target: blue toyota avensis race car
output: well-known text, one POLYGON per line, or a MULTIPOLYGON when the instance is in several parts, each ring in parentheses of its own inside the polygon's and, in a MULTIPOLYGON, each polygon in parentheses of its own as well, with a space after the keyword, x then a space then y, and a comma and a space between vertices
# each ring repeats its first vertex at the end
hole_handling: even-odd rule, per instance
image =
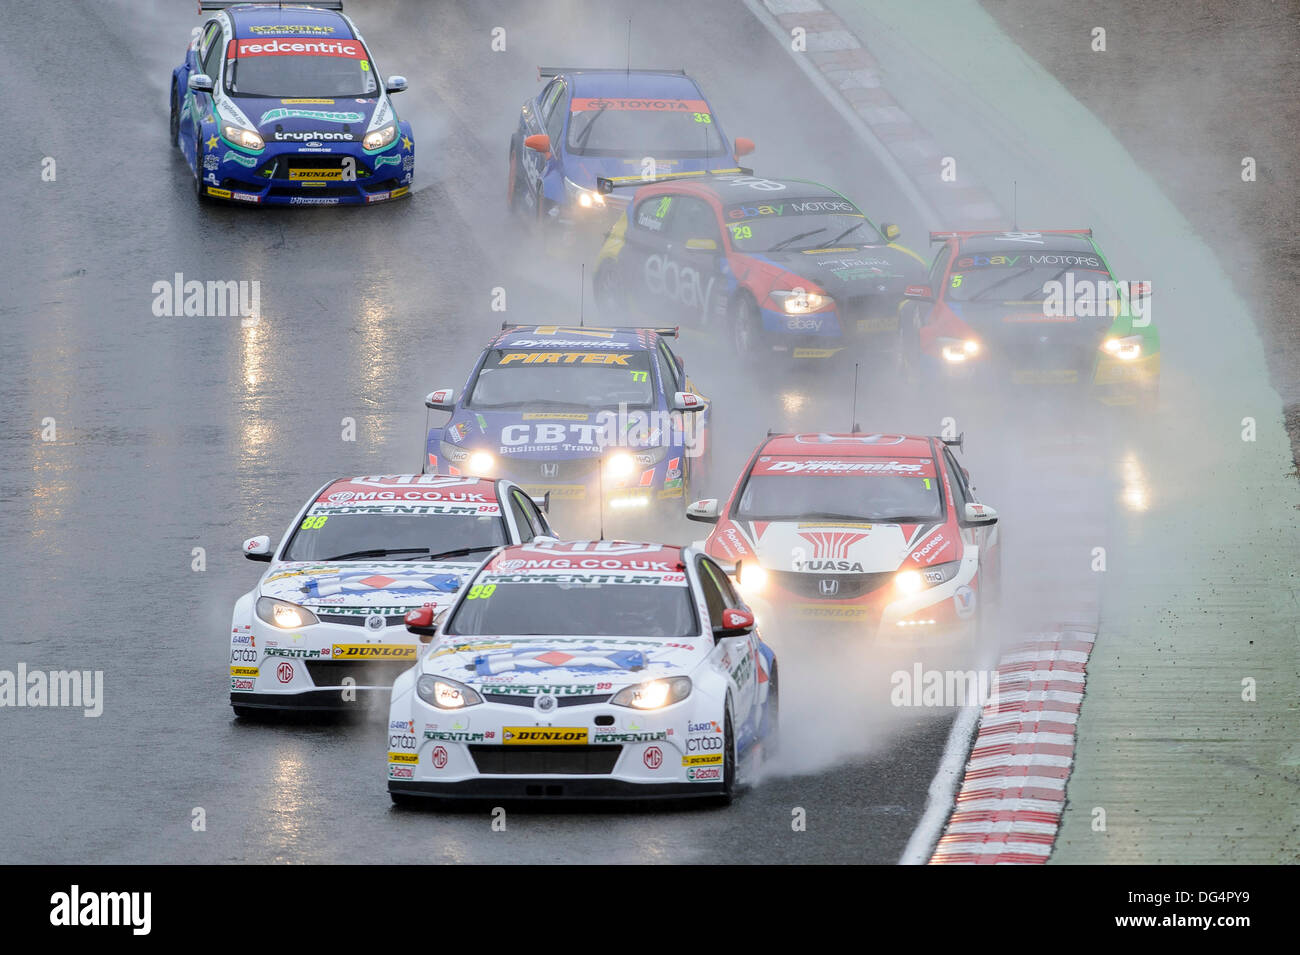
POLYGON ((525 102, 509 149, 508 200, 511 211, 536 218, 542 224, 559 224, 603 232, 627 203, 627 197, 597 192, 597 177, 620 181, 688 174, 734 165, 738 157, 754 151, 754 142, 743 138, 729 141, 699 86, 684 71, 539 67, 539 76, 549 81, 536 97, 525 102))
POLYGON ((534 494, 561 500, 599 503, 631 519, 660 510, 670 512, 686 498, 686 489, 702 487, 710 456, 708 403, 693 387, 667 340, 677 336, 677 329, 507 326, 485 347, 459 396, 454 388, 437 389, 426 397, 426 407, 452 415, 443 425, 428 430, 424 471, 445 474, 511 478, 534 494))
POLYGON ((364 204, 399 198, 409 192, 414 166, 414 144, 409 124, 397 118, 388 95, 408 88, 404 77, 382 78, 360 34, 342 11, 341 1, 316 5, 203 2, 199 8, 216 14, 194 33, 182 65, 173 70, 170 97, 171 135, 193 172, 199 201, 217 199, 266 204, 303 205, 364 204))

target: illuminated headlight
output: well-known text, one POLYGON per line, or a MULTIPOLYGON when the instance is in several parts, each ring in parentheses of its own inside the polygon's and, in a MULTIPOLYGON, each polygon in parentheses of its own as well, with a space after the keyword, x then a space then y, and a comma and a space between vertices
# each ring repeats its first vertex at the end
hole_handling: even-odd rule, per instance
POLYGON ((375 150, 383 148, 391 144, 396 137, 397 129, 396 124, 390 124, 371 131, 366 134, 363 140, 363 147, 367 150, 375 150))
POLYGON ((416 692, 421 699, 433 706, 442 709, 458 709, 482 703, 482 698, 474 689, 466 685, 444 677, 425 674, 421 676, 416 682, 416 692))
POLYGON ((263 139, 257 132, 230 124, 224 124, 222 128, 222 134, 225 139, 241 147, 252 150, 261 150, 266 146, 263 139))
POLYGON ((612 705, 616 705, 646 710, 658 709, 678 702, 689 696, 692 686, 690 679, 684 675, 662 679, 658 679, 626 687, 615 694, 609 701, 612 705))
POLYGON ((786 314, 797 315, 813 313, 832 307, 834 302, 831 296, 799 289, 784 291, 773 291, 769 293, 771 298, 780 306, 786 314))
POLYGON ((1119 338, 1108 338, 1103 342, 1102 349, 1108 354, 1121 360, 1128 361, 1140 358, 1142 351, 1142 336, 1138 335, 1119 338))
POLYGON ((963 362, 978 355, 981 349, 980 343, 974 339, 960 340, 946 339, 941 348, 943 358, 949 362, 956 363, 963 362))
POLYGON ((260 597, 256 604, 256 615, 264 621, 280 629, 288 630, 297 629, 313 625, 319 622, 317 617, 307 608, 270 597, 260 597))
POLYGON ((767 571, 756 563, 742 563, 739 581, 741 589, 747 593, 754 594, 761 593, 767 584, 768 576, 767 571))
POLYGON ((894 579, 895 587, 901 594, 908 596, 918 593, 923 589, 944 583, 954 578, 961 565, 961 561, 952 561, 921 569, 910 568, 898 571, 894 579))
POLYGON ((489 475, 494 471, 496 464, 495 458, 491 453, 484 451, 475 451, 468 456, 468 469, 470 473, 478 475, 489 475))
POLYGON ((597 192, 579 186, 566 178, 564 182, 566 193, 571 201, 584 209, 603 208, 606 204, 605 196, 597 192))
POLYGON ((636 461, 631 453, 624 451, 619 451, 610 455, 605 462, 606 474, 613 479, 624 479, 632 475, 636 468, 636 461))
POLYGON ((439 445, 439 452, 442 457, 452 464, 460 465, 470 457, 470 450, 456 446, 445 441, 441 441, 439 445))

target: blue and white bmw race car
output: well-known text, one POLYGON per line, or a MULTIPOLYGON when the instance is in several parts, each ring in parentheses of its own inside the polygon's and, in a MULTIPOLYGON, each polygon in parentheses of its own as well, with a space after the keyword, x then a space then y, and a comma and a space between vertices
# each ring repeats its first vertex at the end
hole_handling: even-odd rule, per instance
POLYGON ((230 638, 231 703, 237 715, 269 710, 347 710, 366 703, 377 692, 386 694, 396 675, 414 664, 418 651, 403 626, 403 616, 411 607, 448 605, 464 579, 499 545, 555 537, 544 513, 520 488, 508 482, 427 475, 380 475, 336 480, 322 487, 295 516, 277 549, 266 535, 249 539, 242 548, 246 557, 271 564, 254 589, 240 598, 234 609, 230 638))
POLYGON ((667 341, 677 335, 676 329, 506 326, 489 344, 476 363, 462 392, 443 387, 427 395, 426 407, 451 414, 446 422, 427 431, 425 470, 442 473, 508 477, 535 495, 549 494, 552 500, 598 502, 629 517, 648 515, 683 501, 686 488, 701 488, 710 457, 708 402, 695 389, 667 341))
POLYGON ((198 200, 217 199, 259 204, 308 205, 364 204, 399 198, 409 192, 414 166, 414 142, 410 125, 397 117, 388 95, 408 88, 403 76, 382 77, 360 34, 342 11, 342 3, 231 3, 202 1, 199 10, 216 12, 202 27, 196 28, 183 63, 173 70, 170 94, 171 135, 194 175, 198 200))
POLYGON ((407 613, 408 626, 424 644, 418 664, 397 679, 392 691, 388 744, 388 786, 393 802, 415 802, 423 797, 579 799, 709 797, 728 802, 736 787, 775 745, 778 726, 778 673, 775 655, 755 630, 753 617, 720 567, 698 549, 616 541, 537 542, 498 549, 469 580, 445 615, 430 605, 407 613))

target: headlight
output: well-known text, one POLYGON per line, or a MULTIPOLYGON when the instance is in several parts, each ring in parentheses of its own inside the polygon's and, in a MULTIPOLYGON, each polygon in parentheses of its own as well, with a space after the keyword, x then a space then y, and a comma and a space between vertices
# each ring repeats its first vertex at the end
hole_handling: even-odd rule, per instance
POLYGON ((973 339, 960 340, 952 339, 944 339, 942 345, 941 351, 944 359, 949 362, 956 363, 963 362, 978 355, 981 349, 980 343, 973 339))
POLYGON ((757 563, 742 563, 739 581, 741 589, 749 593, 761 593, 765 587, 768 579, 767 571, 757 563))
POLYGON ((908 568, 900 571, 895 575, 894 582, 897 589, 904 595, 913 595, 924 589, 944 583, 956 576, 962 561, 952 561, 921 569, 908 568))
POLYGON ((460 464, 465 461, 470 457, 470 450, 448 443, 450 442, 440 441, 439 448, 439 454, 449 462, 453 464, 460 464))
POLYGON ((690 694, 692 686, 689 677, 677 676, 664 679, 658 679, 626 687, 616 693, 609 701, 612 705, 624 706, 645 710, 657 709, 680 701, 690 694))
POLYGON ((484 476, 491 475, 495 468, 496 464, 494 456, 490 453, 485 451, 476 451, 469 454, 468 469, 470 473, 484 476))
POLYGON ((418 678, 416 685, 417 695, 423 700, 433 706, 442 709, 458 709, 482 703, 480 695, 471 687, 445 677, 425 674, 418 678))
POLYGON ((396 137, 397 129, 396 124, 389 124, 378 129, 368 132, 363 139, 363 148, 370 150, 376 150, 390 145, 396 137))
POLYGON ((1107 354, 1125 361, 1133 360, 1141 356, 1142 350, 1142 336, 1137 335, 1118 338, 1107 338, 1103 343, 1102 348, 1107 354))
POLYGON ((229 141, 244 148, 254 150, 260 150, 264 148, 265 144, 264 140, 257 132, 230 124, 223 124, 222 129, 222 135, 229 141))
POLYGON ((319 622, 317 617, 308 608, 270 597, 260 597, 256 604, 256 613, 260 619, 280 629, 291 630, 310 626, 319 622))
POLYGON ((624 479, 632 475, 636 468, 636 462, 632 454, 626 451, 618 451, 607 457, 604 465, 608 476, 613 479, 624 479))
POLYGON ((833 306, 834 301, 831 296, 801 289, 773 291, 769 293, 771 299, 781 306, 785 313, 793 315, 814 313, 833 306))
POLYGON ((573 203, 584 209, 603 208, 606 203, 605 196, 597 192, 579 186, 565 177, 564 183, 566 194, 573 203))

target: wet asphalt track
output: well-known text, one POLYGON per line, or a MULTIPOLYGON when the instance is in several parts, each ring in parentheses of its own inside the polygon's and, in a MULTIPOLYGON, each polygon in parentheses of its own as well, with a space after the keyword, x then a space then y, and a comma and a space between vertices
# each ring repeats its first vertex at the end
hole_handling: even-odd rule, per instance
MULTIPOLYGON (((786 746, 780 763, 728 810, 512 812, 505 832, 491 832, 486 811, 441 815, 391 809, 385 789, 382 719, 356 725, 268 726, 236 723, 228 707, 226 633, 233 602, 261 572, 237 552, 244 537, 279 533, 304 496, 332 476, 418 469, 427 390, 463 382, 468 362, 500 321, 574 321, 578 260, 549 257, 504 211, 505 150, 519 104, 536 89, 537 63, 622 63, 627 16, 634 17, 632 65, 687 67, 704 86, 731 133, 756 139, 758 171, 824 179, 844 189, 926 256, 921 221, 894 196, 885 172, 741 4, 660 3, 653 18, 641 3, 357 3, 349 6, 385 72, 408 75, 412 89, 396 101, 417 132, 417 190, 410 201, 370 209, 266 210, 196 208, 190 177, 167 139, 167 81, 197 19, 189 3, 47 3, 10 9, 1 42, 0 126, 32 135, 0 152, 5 282, 0 293, 0 570, 8 586, 0 616, 0 668, 104 670, 106 703, 98 720, 60 709, 0 711, 0 862, 795 862, 895 862, 916 824, 953 714, 881 709, 889 684, 867 652, 818 639, 802 659, 782 640, 786 746), (187 278, 260 280, 262 321, 248 329, 236 318, 155 318, 151 285, 180 272, 187 278), (490 28, 507 27, 508 53, 490 52, 490 28), (488 310, 494 286, 508 289, 506 316, 488 310), (57 159, 57 182, 40 181, 41 157, 57 159), (44 418, 56 419, 57 441, 38 440, 44 418), (356 442, 340 441, 343 417, 356 419, 356 442), (807 831, 791 831, 792 808, 806 809, 807 831), (206 832, 191 830, 194 807, 206 810, 206 832), (206 571, 192 571, 194 547, 206 549, 206 571)), ((723 350, 690 338, 680 350, 717 409, 715 472, 728 483, 765 428, 845 429, 850 422, 851 370, 774 378, 736 367, 723 350)), ((1032 518, 1032 493, 1013 494, 1024 471, 1006 467, 1005 431, 970 441, 967 458, 982 495, 1006 514, 1032 518)), ((867 376, 859 416, 867 428, 937 430, 937 411, 899 400, 867 376)), ((1012 587, 1016 553, 1046 528, 1031 518, 1009 538, 1005 589, 1012 587)), ((683 521, 673 531, 679 542, 703 535, 683 521)))

